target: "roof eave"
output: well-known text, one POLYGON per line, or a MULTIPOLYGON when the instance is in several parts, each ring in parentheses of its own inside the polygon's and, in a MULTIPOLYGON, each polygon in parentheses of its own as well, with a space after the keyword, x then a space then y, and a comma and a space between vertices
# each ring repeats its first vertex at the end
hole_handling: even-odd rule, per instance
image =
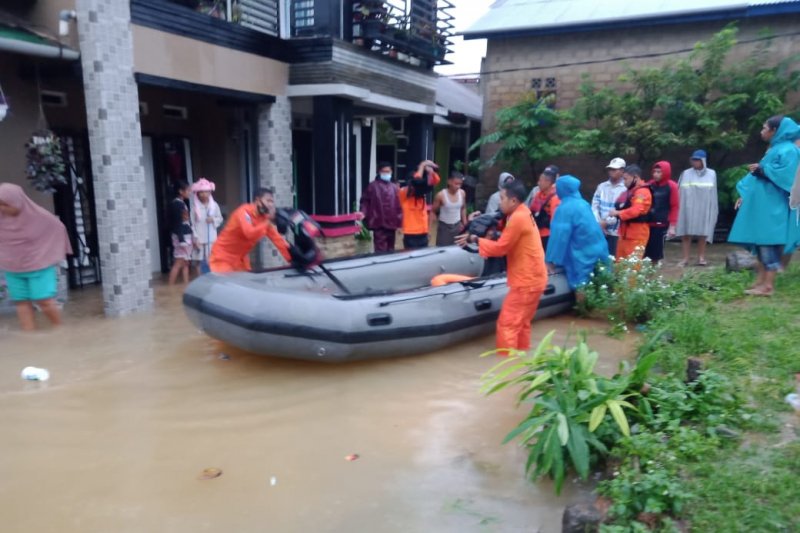
POLYGON ((512 38, 563 34, 614 29, 623 26, 627 28, 636 27, 644 27, 724 20, 731 20, 789 14, 800 13, 800 3, 766 4, 741 8, 678 14, 665 17, 647 17, 639 19, 629 19, 607 20, 600 23, 572 24, 556 25, 538 28, 521 28, 513 29, 476 31, 472 32, 468 30, 462 34, 465 40, 501 38, 512 38))

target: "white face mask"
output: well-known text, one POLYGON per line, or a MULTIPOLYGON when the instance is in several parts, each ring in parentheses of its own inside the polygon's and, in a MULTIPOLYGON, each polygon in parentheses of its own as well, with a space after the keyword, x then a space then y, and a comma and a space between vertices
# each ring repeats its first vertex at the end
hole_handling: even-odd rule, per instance
POLYGON ((390 181, 392 178, 392 174, 390 173, 388 174, 379 174, 380 179, 384 180, 385 181, 390 181))

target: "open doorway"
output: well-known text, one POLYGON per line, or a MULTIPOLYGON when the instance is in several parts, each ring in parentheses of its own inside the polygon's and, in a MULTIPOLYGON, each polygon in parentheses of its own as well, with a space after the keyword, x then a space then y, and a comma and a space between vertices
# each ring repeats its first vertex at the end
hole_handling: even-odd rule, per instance
POLYGON ((143 151, 145 162, 148 206, 152 206, 149 212, 151 255, 151 268, 155 271, 167 272, 171 266, 171 239, 167 225, 166 210, 169 203, 174 197, 177 184, 182 181, 189 183, 193 182, 193 175, 190 139, 183 137, 163 136, 165 137, 143 137, 143 151))

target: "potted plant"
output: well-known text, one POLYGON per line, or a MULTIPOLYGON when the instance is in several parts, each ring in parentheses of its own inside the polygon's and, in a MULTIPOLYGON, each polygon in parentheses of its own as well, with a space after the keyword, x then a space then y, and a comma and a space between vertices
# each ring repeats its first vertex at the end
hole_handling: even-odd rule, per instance
POLYGON ((354 235, 356 243, 356 254, 366 254, 372 252, 372 238, 371 233, 361 221, 357 221, 357 225, 359 226, 359 232, 354 235))
POLYGON ((64 173, 66 168, 62 154, 60 139, 51 131, 47 130, 34 133, 26 145, 26 173, 34 188, 41 192, 51 193, 55 192, 57 187, 67 183, 64 173))

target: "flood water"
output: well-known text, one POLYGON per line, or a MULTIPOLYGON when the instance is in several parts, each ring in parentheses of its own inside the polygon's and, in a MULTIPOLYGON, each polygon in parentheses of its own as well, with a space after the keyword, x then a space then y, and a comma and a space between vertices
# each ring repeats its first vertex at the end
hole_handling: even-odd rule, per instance
MULTIPOLYGON (((478 392, 480 376, 498 360, 477 355, 493 347, 493 336, 425 356, 333 366, 265 358, 244 353, 207 338, 192 327, 182 312, 180 288, 156 286, 156 310, 151 314, 121 319, 103 319, 101 297, 97 287, 74 292, 65 309, 65 327, 28 334, 18 332, 15 316, 0 317, 0 508, 4 531, 57 532, 196 532, 201 531, 274 532, 558 532, 564 505, 587 498, 589 488, 568 482, 561 497, 555 497, 550 482, 531 483, 524 478, 525 453, 516 444, 500 445, 503 438, 522 418, 511 393, 486 398, 478 392), (43 383, 22 381, 19 371, 27 365, 49 368, 52 379, 43 383), (197 478, 209 466, 222 469, 221 477, 204 481, 197 478), (344 460, 350 453, 360 456, 356 461, 344 460)), ((601 352, 601 370, 612 374, 634 341, 618 342, 599 333, 600 324, 564 317, 536 322, 534 340, 555 328, 561 341, 570 330, 594 329, 590 343, 601 352)))

